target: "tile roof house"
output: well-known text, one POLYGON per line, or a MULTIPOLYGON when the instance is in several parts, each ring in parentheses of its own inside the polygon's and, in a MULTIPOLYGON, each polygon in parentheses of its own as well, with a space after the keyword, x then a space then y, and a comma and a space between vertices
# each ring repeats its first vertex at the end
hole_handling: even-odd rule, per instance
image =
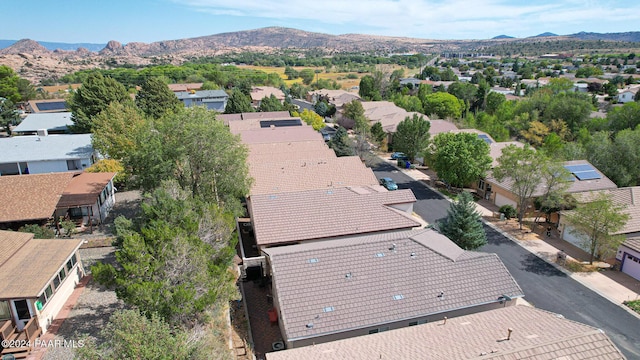
POLYGON ((640 237, 632 237, 627 239, 619 246, 616 258, 620 263, 620 270, 625 273, 634 278, 640 281, 640 237))
POLYGON ((206 90, 200 91, 190 90, 192 91, 176 92, 175 94, 180 101, 184 103, 185 107, 200 106, 206 106, 207 109, 220 112, 224 112, 229 96, 224 90, 206 90))
POLYGON ((379 333, 266 354, 266 360, 353 360, 388 359, 438 359, 457 360, 482 359, 504 360, 519 359, 535 360, 562 359, 625 359, 625 357, 606 334, 601 330, 565 318, 560 315, 527 306, 511 306, 450 319, 445 322, 441 319, 430 323, 379 333))
POLYGON ((115 202, 115 192, 112 180, 116 173, 75 173, 68 172, 64 173, 35 174, 20 176, 0 176, 0 223, 5 225, 29 223, 40 223, 59 216, 69 215, 72 219, 79 218, 84 223, 98 223, 104 220, 115 202))
POLYGON ((17 127, 12 130, 12 133, 19 135, 36 135, 40 129, 40 131, 44 130, 48 134, 61 134, 68 133, 68 126, 73 125, 70 112, 61 112, 57 113, 40 113, 30 114, 26 116, 17 127))
POLYGON ((318 90, 312 91, 307 94, 307 101, 314 103, 314 104, 322 99, 327 99, 329 103, 334 105, 337 109, 341 109, 345 104, 355 100, 362 100, 358 94, 351 92, 343 90, 338 90, 320 89, 318 90))
POLYGON ((329 189, 333 187, 358 186, 378 186, 378 181, 372 170, 364 165, 358 156, 334 157, 293 160, 283 159, 274 159, 262 161, 250 161, 249 166, 249 172, 254 181, 250 191, 251 196, 262 194, 272 194, 286 192, 292 192, 321 189, 329 189))
POLYGON ((435 136, 440 133, 447 132, 458 130, 457 126, 453 123, 447 120, 437 119, 430 120, 430 127, 429 132, 432 139, 435 136))
POLYGON ((90 166, 95 162, 96 154, 91 142, 91 134, 75 134, 71 135, 21 136, 0 139, 0 175, 15 175, 73 171, 82 170, 90 166))
POLYGON ((335 152, 327 146, 325 142, 320 138, 309 141, 282 142, 272 143, 256 143, 247 145, 249 150, 248 163, 266 161, 270 161, 275 158, 285 160, 321 159, 331 157, 335 157, 335 152))
POLYGON ((391 231, 406 230, 422 225, 412 217, 413 204, 416 200, 411 190, 388 191, 381 186, 377 185, 372 187, 341 187, 318 190, 253 195, 246 201, 255 235, 257 246, 261 248, 268 246, 299 243, 305 241, 318 240, 358 234, 391 231))
POLYGON ((240 133, 242 142, 248 145, 265 143, 277 143, 282 142, 287 143, 291 142, 324 141, 321 134, 313 129, 311 126, 305 125, 301 126, 292 126, 254 129, 242 131, 240 133))
POLYGON ((185 92, 196 91, 201 89, 203 85, 203 83, 184 83, 182 84, 168 84, 169 89, 173 92, 185 92))
POLYGON ((225 114, 218 114, 216 119, 223 121, 224 125, 229 125, 229 121, 240 120, 265 120, 284 119, 291 118, 291 114, 287 111, 275 111, 271 112, 253 112, 247 113, 225 114))
POLYGON ((388 101, 363 101, 362 105, 365 111, 365 117, 370 121, 372 125, 377 122, 380 122, 385 132, 390 133, 394 133, 398 124, 403 121, 407 117, 411 117, 415 114, 422 116, 425 120, 429 120, 428 116, 415 112, 409 112, 397 106, 393 103, 388 101))
POLYGON ((263 249, 268 259, 273 285, 273 303, 277 311, 282 335, 287 348, 292 348, 385 331, 462 315, 513 305, 523 293, 497 255, 463 250, 446 237, 430 229, 360 236, 342 239, 263 249))
MULTIPOLYGON (((582 178, 578 175, 572 174, 571 183, 566 193, 573 194, 601 190, 613 189, 617 188, 616 184, 608 178, 586 160, 573 160, 562 163, 565 167, 580 166, 585 166, 592 169, 594 176, 587 178, 582 178)), ((506 178, 502 181, 498 181, 489 173, 484 182, 490 185, 490 193, 488 199, 498 206, 509 205, 516 207, 518 202, 517 196, 512 192, 513 180, 510 178, 506 178)), ((531 196, 534 198, 541 196, 545 193, 545 184, 541 183, 531 196)))
POLYGON ((37 316, 37 320, 42 332, 46 332, 47 328, 56 316, 75 287, 84 275, 78 251, 83 239, 32 239, 34 234, 0 230, 0 323, 4 320, 11 320, 21 331, 28 321, 37 316))
POLYGON ((228 122, 228 125, 231 133, 235 134, 239 134, 243 131, 250 130, 275 127, 282 127, 301 126, 305 123, 298 117, 296 117, 286 116, 288 117, 278 118, 253 119, 247 120, 232 120, 228 122))
POLYGON ((262 99, 266 97, 270 97, 272 95, 276 97, 281 103, 285 101, 285 95, 283 91, 278 88, 267 86, 261 86, 259 87, 252 87, 250 95, 251 97, 251 103, 254 108, 259 108, 261 103, 262 99))

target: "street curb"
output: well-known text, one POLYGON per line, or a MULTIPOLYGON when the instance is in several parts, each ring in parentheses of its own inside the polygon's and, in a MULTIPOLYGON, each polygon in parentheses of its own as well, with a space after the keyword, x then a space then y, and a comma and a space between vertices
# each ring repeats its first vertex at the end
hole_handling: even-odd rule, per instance
MULTIPOLYGON (((537 253, 532 251, 521 243, 521 242, 492 223, 481 217, 482 222, 507 238, 528 252, 534 255, 552 266, 592 291, 618 306, 637 318, 640 319, 640 314, 634 311, 625 305, 618 302, 599 290, 592 287, 589 283, 578 277, 573 276, 573 273, 560 266, 537 253)), ((386 163, 391 165, 401 172, 410 177, 415 181, 419 182, 445 199, 453 204, 453 200, 440 192, 423 181, 412 177, 396 165, 387 161, 381 157, 380 158, 386 163)))

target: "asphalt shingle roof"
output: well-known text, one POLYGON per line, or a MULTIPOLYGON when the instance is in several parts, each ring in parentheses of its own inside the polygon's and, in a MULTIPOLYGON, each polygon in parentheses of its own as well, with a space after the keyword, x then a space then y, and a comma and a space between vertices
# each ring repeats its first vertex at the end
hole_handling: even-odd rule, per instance
POLYGON ((373 186, 378 185, 378 181, 371 169, 366 167, 358 156, 344 157, 333 157, 321 159, 282 160, 274 159, 267 161, 251 161, 249 165, 250 175, 254 180, 251 190, 251 195, 302 191, 306 190, 325 189, 334 187, 357 186, 373 186))
POLYGON ((413 219, 411 215, 391 207, 398 204, 410 204, 416 201, 414 194, 409 190, 388 191, 380 186, 373 187, 350 187, 272 194, 252 195, 248 203, 257 245, 269 245, 374 232, 404 229, 420 226, 420 223, 413 219))
POLYGON ((53 215, 59 200, 62 194, 72 179, 74 174, 69 172, 63 173, 36 174, 28 175, 0 176, 0 222, 27 221, 31 220, 48 219, 53 215))
POLYGON ((371 327, 387 323, 445 313, 453 310, 467 308, 498 301, 501 296, 506 295, 514 298, 523 296, 522 291, 496 254, 462 251, 446 237, 430 229, 419 230, 380 234, 281 247, 269 248, 263 250, 270 258, 274 285, 282 321, 283 334, 290 340, 317 336, 354 329, 371 327), (334 307, 332 312, 323 312, 325 307, 334 307))
POLYGON ((504 308, 448 319, 445 325, 441 321, 379 333, 266 354, 267 360, 350 360, 393 359, 496 359, 512 360, 521 359, 534 360, 565 359, 626 359, 603 331, 580 323, 565 319, 561 316, 553 313, 527 306, 511 306, 504 308), (509 340, 505 340, 509 329, 513 330, 509 340))

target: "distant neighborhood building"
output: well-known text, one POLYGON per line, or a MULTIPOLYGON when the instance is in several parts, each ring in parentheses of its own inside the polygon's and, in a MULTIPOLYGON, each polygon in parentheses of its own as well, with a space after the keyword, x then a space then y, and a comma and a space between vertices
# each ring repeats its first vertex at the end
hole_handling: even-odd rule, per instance
POLYGON ((634 101, 636 95, 640 89, 640 85, 633 85, 627 87, 623 89, 619 89, 618 91, 617 100, 619 103, 623 103, 632 102, 634 101))
POLYGON ((620 270, 625 273, 640 281, 640 237, 635 237, 631 238, 628 238, 624 243, 620 245, 616 258, 620 263, 620 270))
POLYGON ((499 360, 516 359, 538 360, 561 359, 614 359, 621 360, 626 358, 612 341, 602 330, 567 319, 561 315, 528 306, 513 306, 447 319, 442 316, 426 324, 325 343, 321 343, 306 347, 267 353, 266 360, 360 360, 383 359, 441 359, 460 360, 483 359, 499 360))
POLYGON ((449 239, 431 229, 367 235, 296 245, 267 248, 263 250, 267 257, 273 282, 273 303, 277 313, 283 339, 289 349, 402 328, 442 320, 445 316, 450 318, 513 305, 516 299, 523 296, 523 292, 496 255, 462 250, 449 239))
POLYGON ((91 143, 91 134, 55 135, 48 135, 43 136, 19 136, 0 139, 0 176, 11 175, 35 174, 55 172, 80 171, 90 166, 96 161, 97 155, 91 143))
POLYGON ((31 333, 45 333, 64 305, 66 301, 84 274, 82 265, 78 250, 83 243, 83 239, 34 239, 34 234, 10 231, 0 231, 0 327, 4 332, 14 333, 25 330, 31 333))
POLYGON ((259 112, 251 113, 229 114, 221 114, 216 117, 227 125, 233 134, 239 134, 244 131, 249 130, 255 130, 264 128, 302 126, 306 124, 298 117, 292 117, 288 111, 276 111, 272 112, 259 112))
POLYGON ((178 92, 175 93, 179 100, 184 103, 185 107, 202 106, 206 106, 207 109, 220 112, 224 112, 225 107, 228 100, 228 96, 226 92, 222 90, 206 90, 200 91, 190 90, 192 91, 178 92))
POLYGON ((68 127, 74 124, 71 118, 71 112, 60 112, 58 113, 38 113, 28 114, 20 123, 17 127, 12 130, 12 133, 18 135, 37 135, 39 131, 41 135, 56 134, 64 134, 69 132, 68 127))
POLYGON ((175 93, 180 92, 186 92, 197 91, 201 89, 203 85, 203 83, 183 83, 181 84, 168 84, 169 89, 173 92, 175 93))
POLYGON ((285 95, 283 91, 277 88, 268 86, 261 86, 259 87, 253 87, 251 90, 251 103, 254 108, 259 108, 261 103, 262 99, 266 97, 275 96, 282 104, 285 99, 285 95))

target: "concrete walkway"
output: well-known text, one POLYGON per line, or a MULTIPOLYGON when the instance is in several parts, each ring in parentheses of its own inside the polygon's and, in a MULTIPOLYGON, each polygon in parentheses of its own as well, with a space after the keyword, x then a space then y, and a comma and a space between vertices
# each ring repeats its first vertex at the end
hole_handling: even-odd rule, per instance
MULTIPOLYGON (((540 228, 538 232, 517 230, 517 233, 509 230, 509 223, 513 229, 513 222, 499 221, 494 216, 498 208, 482 199, 476 206, 486 224, 498 231, 511 240, 584 285, 610 301, 620 306, 640 319, 640 315, 622 304, 626 301, 640 299, 640 281, 633 278, 619 271, 609 269, 592 272, 571 272, 558 264, 558 253, 561 251, 566 254, 566 261, 573 260, 579 262, 583 262, 588 259, 588 253, 559 238, 557 231, 552 231, 551 237, 546 237, 546 229, 540 228)), ((428 171, 413 169, 397 169, 416 180, 421 181, 432 190, 442 194, 436 189, 430 185, 433 175, 428 171)), ((387 157, 383 160, 397 168, 396 161, 387 157)))

